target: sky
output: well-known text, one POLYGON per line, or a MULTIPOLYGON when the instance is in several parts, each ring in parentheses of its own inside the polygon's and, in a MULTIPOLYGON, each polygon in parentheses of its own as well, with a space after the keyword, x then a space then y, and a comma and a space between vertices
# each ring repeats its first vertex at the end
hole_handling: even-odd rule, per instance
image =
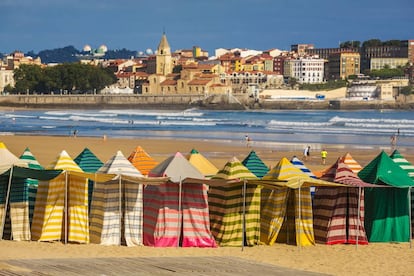
POLYGON ((104 44, 111 50, 124 49, 139 51, 157 48, 163 32, 165 32, 172 50, 187 49, 197 46, 213 55, 216 48, 245 48, 259 50, 279 49, 288 51, 291 44, 312 43, 318 48, 337 47, 340 42, 355 40, 363 41, 375 38, 382 40, 399 39, 414 39, 414 0, 341 0, 193 0, 4 0, 0 0, 0 53, 10 53, 16 50, 24 52, 33 51, 37 53, 42 50, 72 46, 81 51, 86 43, 95 49, 104 44))

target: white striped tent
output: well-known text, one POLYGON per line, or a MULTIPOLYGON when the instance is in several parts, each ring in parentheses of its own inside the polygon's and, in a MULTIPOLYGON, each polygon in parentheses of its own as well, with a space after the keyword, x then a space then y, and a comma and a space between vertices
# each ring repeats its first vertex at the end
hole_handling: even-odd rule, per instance
POLYGON ((123 244, 130 246, 142 245, 143 206, 142 191, 142 184, 126 181, 126 177, 142 177, 140 171, 131 164, 126 158, 121 151, 117 151, 117 153, 108 160, 97 172, 99 173, 112 174, 117 175, 114 179, 105 183, 95 182, 91 203, 90 226, 90 235, 91 243, 95 243, 105 245, 119 245, 123 244))

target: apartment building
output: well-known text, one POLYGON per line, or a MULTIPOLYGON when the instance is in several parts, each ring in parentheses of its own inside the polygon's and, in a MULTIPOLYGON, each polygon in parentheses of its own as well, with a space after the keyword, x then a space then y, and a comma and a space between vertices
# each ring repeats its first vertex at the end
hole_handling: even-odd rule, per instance
POLYGON ((324 80, 324 59, 316 58, 299 58, 291 60, 292 73, 294 74, 290 77, 293 77, 298 80, 299 83, 322 83, 324 80))
POLYGON ((360 54, 357 52, 348 51, 350 52, 337 52, 330 55, 328 59, 327 67, 327 79, 345 79, 352 75, 356 75, 360 74, 360 54))

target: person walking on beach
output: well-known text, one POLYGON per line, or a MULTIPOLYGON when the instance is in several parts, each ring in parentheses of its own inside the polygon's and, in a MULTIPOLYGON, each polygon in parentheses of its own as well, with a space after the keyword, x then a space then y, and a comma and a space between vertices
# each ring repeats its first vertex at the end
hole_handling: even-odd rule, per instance
POLYGON ((393 135, 390 137, 391 149, 392 151, 396 149, 397 141, 397 135, 393 135))
POLYGON ((305 147, 303 154, 304 160, 307 161, 310 157, 310 146, 306 146, 308 147, 305 147))
POLYGON ((321 153, 322 165, 325 165, 327 156, 327 151, 324 149, 322 149, 321 153))
POLYGON ((245 135, 246 147, 250 147, 251 138, 247 135, 245 135))

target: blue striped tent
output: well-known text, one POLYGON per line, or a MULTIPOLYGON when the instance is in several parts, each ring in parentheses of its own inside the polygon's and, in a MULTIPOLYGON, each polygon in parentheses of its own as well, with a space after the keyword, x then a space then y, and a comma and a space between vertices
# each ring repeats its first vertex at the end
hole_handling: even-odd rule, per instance
MULTIPOLYGON (((307 175, 312 178, 317 178, 310 169, 308 169, 300 159, 295 156, 294 155, 290 161, 294 166, 298 168, 307 175)), ((315 193, 315 187, 310 187, 311 195, 313 197, 315 193)))
POLYGON ((242 164, 252 172, 256 177, 261 178, 268 173, 269 169, 264 163, 258 156, 254 150, 252 150, 246 157, 242 162, 242 164))

